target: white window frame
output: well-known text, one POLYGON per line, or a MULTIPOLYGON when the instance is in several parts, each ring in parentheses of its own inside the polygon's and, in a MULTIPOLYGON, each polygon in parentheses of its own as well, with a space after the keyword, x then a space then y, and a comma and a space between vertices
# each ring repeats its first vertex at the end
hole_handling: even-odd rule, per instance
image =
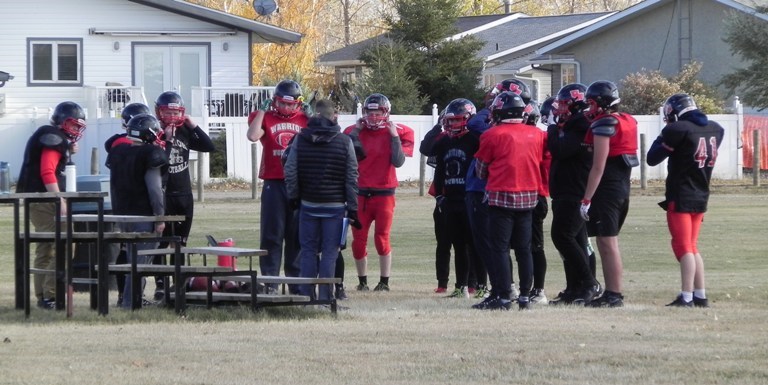
POLYGON ((28 78, 27 80, 28 86, 83 86, 83 39, 79 38, 27 38, 27 68, 28 78), (60 44, 63 45, 76 45, 76 80, 63 80, 59 79, 58 58, 58 48, 60 44), (52 49, 51 72, 52 79, 34 79, 34 45, 51 45, 52 49))
POLYGON ((576 64, 561 64, 560 67, 561 70, 560 77, 561 82, 560 87, 564 86, 568 84, 576 83, 576 64))

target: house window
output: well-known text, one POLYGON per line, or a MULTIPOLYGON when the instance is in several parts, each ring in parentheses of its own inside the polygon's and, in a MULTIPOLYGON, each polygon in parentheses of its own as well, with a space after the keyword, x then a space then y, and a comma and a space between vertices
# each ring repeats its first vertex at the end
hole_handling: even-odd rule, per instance
POLYGON ((573 64, 561 64, 561 87, 569 84, 576 83, 576 66, 573 64))
POLYGON ((355 68, 339 68, 339 76, 340 80, 342 83, 353 84, 355 81, 356 77, 356 73, 355 68))
POLYGON ((29 38, 28 43, 28 56, 29 76, 28 83, 32 86, 71 85, 78 86, 82 85, 82 39, 45 39, 29 38))

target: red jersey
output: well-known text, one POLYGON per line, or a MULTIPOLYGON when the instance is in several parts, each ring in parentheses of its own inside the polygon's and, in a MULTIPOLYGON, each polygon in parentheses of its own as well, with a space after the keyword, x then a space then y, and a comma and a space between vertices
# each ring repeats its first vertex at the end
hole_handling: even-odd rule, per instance
MULTIPOLYGON (((259 140, 263 147, 262 152, 261 164, 259 171, 259 178, 265 180, 284 180, 284 171, 281 161, 281 157, 285 149, 295 134, 307 126, 308 117, 303 113, 299 113, 289 119, 282 118, 271 111, 265 113, 262 125, 264 133, 259 140)), ((249 123, 254 119, 256 112, 252 112, 248 119, 249 123)))
POLYGON ((480 136, 480 146, 475 156, 478 160, 487 165, 487 180, 486 191, 491 192, 538 192, 542 184, 542 172, 541 165, 548 153, 546 149, 546 138, 538 128, 520 123, 503 123, 488 130, 480 136))
MULTIPOLYGON (((619 120, 616 126, 614 134, 610 136, 609 149, 608 158, 626 154, 636 155, 638 147, 637 121, 630 115, 626 113, 614 113, 609 115, 619 120)), ((594 134, 591 127, 587 132, 584 139, 584 143, 591 147, 594 143, 594 134)), ((595 121, 601 118, 608 116, 608 114, 598 116, 594 119, 595 121)))
MULTIPOLYGON (((366 158, 358 162, 358 168, 359 172, 358 183, 359 188, 387 189, 396 188, 398 184, 395 167, 391 162, 392 152, 391 144, 392 138, 388 129, 373 130, 363 128, 358 136, 366 154, 366 158)), ((397 130, 401 143, 402 151, 406 157, 412 157, 414 146, 414 130, 402 124, 397 124, 397 130)), ((350 134, 356 125, 351 125, 344 130, 344 134, 350 134)))

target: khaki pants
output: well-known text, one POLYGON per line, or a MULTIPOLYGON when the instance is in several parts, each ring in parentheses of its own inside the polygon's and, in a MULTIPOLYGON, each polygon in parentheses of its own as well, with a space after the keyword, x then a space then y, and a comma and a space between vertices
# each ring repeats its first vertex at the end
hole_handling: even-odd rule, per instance
MULTIPOLYGON (((34 203, 30 205, 30 219, 36 232, 54 232, 56 229, 55 225, 56 207, 55 203, 34 203)), ((35 257, 33 264, 33 268, 55 270, 55 250, 54 243, 36 243, 35 257)), ((34 274, 34 288, 37 299, 53 299, 55 292, 55 274, 34 274)))

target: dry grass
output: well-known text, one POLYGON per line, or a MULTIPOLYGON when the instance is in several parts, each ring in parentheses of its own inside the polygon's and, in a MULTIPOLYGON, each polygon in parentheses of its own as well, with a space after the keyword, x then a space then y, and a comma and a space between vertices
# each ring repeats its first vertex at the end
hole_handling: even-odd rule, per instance
MULTIPOLYGON (((707 263, 708 292, 713 308, 686 310, 666 308, 662 305, 674 299, 679 286, 678 266, 671 254, 663 213, 655 204, 661 194, 635 192, 630 215, 620 238, 624 257, 627 306, 621 309, 539 308, 529 312, 488 313, 469 310, 470 300, 449 300, 430 293, 435 284, 431 214, 432 201, 407 188, 400 192, 393 235, 395 263, 390 294, 350 292, 349 309, 335 318, 324 311, 296 308, 273 309, 256 314, 240 309, 191 309, 183 319, 164 309, 146 309, 133 313, 112 308, 109 317, 99 317, 88 309, 86 296, 78 293, 74 319, 66 320, 63 314, 34 309, 30 320, 25 321, 21 312, 13 309, 10 207, 0 207, 0 341, 0 383, 69 384, 140 383, 149 384, 273 383, 324 384, 416 384, 768 384, 768 327, 766 245, 762 220, 768 213, 768 198, 751 188, 729 186, 730 194, 714 195, 702 234, 701 247, 707 263)), ((205 234, 235 238, 238 246, 257 247, 258 203, 249 199, 250 191, 211 193, 197 207, 192 243, 203 245, 205 234)), ((547 291, 552 296, 563 286, 562 267, 550 243, 547 291)), ((353 262, 347 257, 347 276, 351 286, 355 282, 353 262)), ((371 280, 377 275, 377 262, 372 259, 371 280)))

